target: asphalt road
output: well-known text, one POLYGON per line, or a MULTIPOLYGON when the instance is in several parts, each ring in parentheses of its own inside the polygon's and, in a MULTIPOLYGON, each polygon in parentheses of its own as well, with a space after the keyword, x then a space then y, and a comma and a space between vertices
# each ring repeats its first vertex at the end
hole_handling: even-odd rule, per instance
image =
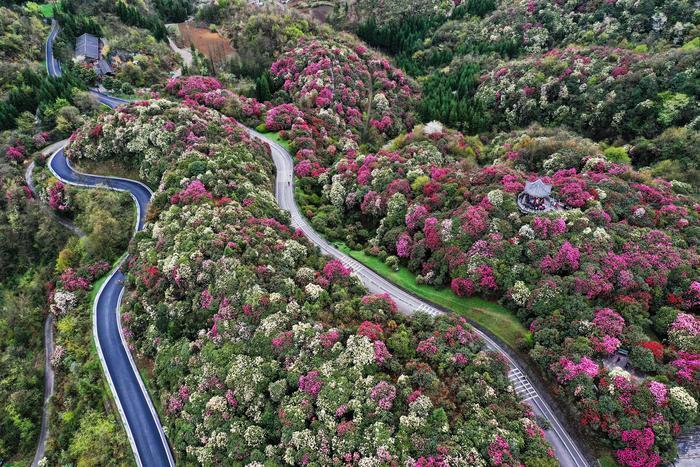
MULTIPOLYGON (((123 284, 124 276, 119 269, 124 259, 111 272, 95 298, 93 313, 93 332, 100 359, 134 452, 138 465, 149 466, 173 466, 174 461, 159 419, 123 337, 120 322, 119 308, 124 288, 123 284)), ((148 207, 152 194, 149 188, 139 182, 113 177, 105 177, 79 173, 73 169, 64 154, 64 148, 59 148, 49 160, 49 167, 56 177, 68 184, 87 187, 99 187, 129 192, 136 203, 137 209, 135 229, 138 233, 143 227, 148 207)))
MULTIPOLYGON (((114 397, 138 466, 174 466, 174 460, 160 421, 122 334, 119 309, 124 288, 123 283, 124 277, 120 269, 126 256, 109 274, 95 298, 93 313, 93 334, 102 366, 114 397)), ((61 145, 50 158, 48 165, 54 175, 65 183, 85 187, 99 187, 129 192, 136 204, 135 232, 141 231, 153 192, 140 182, 114 177, 106 177, 80 173, 72 168, 64 153, 64 145, 61 145)), ((53 56, 53 41, 60 30, 54 20, 45 48, 47 71, 50 76, 61 76, 60 64, 53 56)), ((112 108, 127 102, 92 89, 91 93, 102 103, 112 108)))
POLYGON ((61 76, 62 73, 60 64, 53 54, 53 48, 52 50, 53 43, 60 30, 58 23, 54 20, 52 20, 52 27, 51 29, 45 45, 45 55, 47 71, 48 75, 54 77, 61 76))
MULTIPOLYGON (((277 173, 275 188, 275 195, 280 207, 290 212, 292 225, 302 230, 307 238, 319 247, 322 253, 338 259, 347 267, 352 269, 370 292, 380 294, 387 293, 393 298, 401 312, 409 314, 419 311, 435 316, 443 312, 431 304, 405 291, 339 250, 314 230, 300 212, 294 198, 293 160, 290 154, 279 144, 248 128, 250 134, 267 142, 270 146, 277 173)), ((547 403, 540 395, 517 364, 498 342, 477 329, 477 331, 486 342, 488 347, 501 353, 509 362, 511 367, 509 377, 517 394, 533 409, 534 413, 548 420, 551 426, 544 434, 553 447, 558 460, 564 467, 585 466, 589 464, 578 445, 565 429, 547 403)))
POLYGON ((44 399, 40 434, 36 452, 31 465, 33 467, 38 466, 39 462, 44 456, 46 445, 46 441, 48 437, 49 407, 50 398, 53 396, 54 386, 54 372, 50 360, 54 350, 53 329, 53 315, 49 313, 44 326, 45 352, 45 365, 44 381, 45 385, 44 392, 44 399))

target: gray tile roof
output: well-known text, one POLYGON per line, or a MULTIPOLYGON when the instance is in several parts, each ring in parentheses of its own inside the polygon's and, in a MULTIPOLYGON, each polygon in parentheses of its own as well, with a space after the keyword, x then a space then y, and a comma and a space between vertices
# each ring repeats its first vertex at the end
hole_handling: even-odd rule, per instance
POLYGON ((87 58, 95 59, 99 59, 99 39, 93 35, 86 33, 76 38, 76 45, 75 52, 76 56, 83 56, 87 58))
POLYGON ((99 60, 98 64, 97 65, 97 70, 96 70, 99 75, 103 75, 108 74, 113 72, 113 71, 110 65, 107 61, 103 60, 99 60))

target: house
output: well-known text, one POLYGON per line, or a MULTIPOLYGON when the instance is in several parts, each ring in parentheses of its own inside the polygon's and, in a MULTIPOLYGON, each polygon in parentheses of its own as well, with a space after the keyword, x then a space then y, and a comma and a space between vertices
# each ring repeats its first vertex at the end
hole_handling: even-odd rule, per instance
POLYGON ((84 64, 94 69, 98 76, 103 76, 109 74, 113 74, 113 70, 109 61, 102 58, 102 49, 105 43, 104 39, 100 38, 88 33, 84 33, 76 39, 75 52, 75 60, 84 64))
POLYGON ((86 33, 80 36, 76 39, 75 56, 79 61, 95 61, 100 59, 101 40, 92 34, 86 33))

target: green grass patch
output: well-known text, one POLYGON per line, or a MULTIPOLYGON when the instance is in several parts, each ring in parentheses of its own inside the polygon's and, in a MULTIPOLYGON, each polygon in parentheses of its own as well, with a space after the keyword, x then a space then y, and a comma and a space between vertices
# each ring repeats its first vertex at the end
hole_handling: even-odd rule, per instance
POLYGON ((511 348, 517 350, 516 342, 520 338, 526 339, 530 334, 514 315, 505 308, 498 304, 478 297, 458 297, 448 288, 438 288, 428 285, 416 285, 415 275, 403 266, 398 271, 394 271, 378 258, 368 255, 364 252, 350 249, 347 245, 340 243, 335 243, 338 248, 377 273, 402 288, 430 302, 450 310, 471 320, 490 332, 511 348))
POLYGON ((43 5, 39 5, 39 10, 44 17, 47 18, 52 18, 54 17, 53 10, 53 4, 41 4, 43 5))
POLYGON ((88 303, 90 303, 90 311, 91 313, 94 306, 94 302, 98 292, 109 275, 109 272, 108 272, 92 285, 92 287, 88 295, 88 303))
POLYGON ((602 467, 617 467, 619 464, 616 462, 611 454, 605 454, 605 455, 598 458, 598 464, 602 467))
POLYGON ((289 142, 285 139, 280 136, 279 132, 262 132, 261 134, 270 139, 281 145, 281 146, 290 153, 290 149, 289 142))
POLYGON ((91 289, 88 295, 88 301, 91 306, 91 311, 94 306, 94 301, 98 292, 111 273, 114 268, 121 263, 122 259, 128 254, 124 252, 124 254, 114 261, 111 266, 109 271, 107 272, 99 279, 93 284, 91 289))

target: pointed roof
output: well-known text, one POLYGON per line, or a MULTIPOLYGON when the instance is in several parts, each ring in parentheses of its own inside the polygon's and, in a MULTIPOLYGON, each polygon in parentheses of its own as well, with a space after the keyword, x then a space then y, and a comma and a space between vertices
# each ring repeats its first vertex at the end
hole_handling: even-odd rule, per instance
POLYGON ((97 65, 97 71, 99 75, 103 75, 111 73, 113 73, 112 67, 110 65, 107 61, 100 59, 97 65))
POLYGON ((75 52, 76 56, 83 56, 87 58, 95 59, 99 59, 99 39, 95 36, 89 33, 85 33, 80 36, 76 39, 76 43, 75 52))
POLYGON ((552 186, 553 185, 544 183, 541 179, 537 179, 536 181, 532 182, 526 182, 524 192, 529 195, 539 198, 544 198, 550 195, 552 186))

